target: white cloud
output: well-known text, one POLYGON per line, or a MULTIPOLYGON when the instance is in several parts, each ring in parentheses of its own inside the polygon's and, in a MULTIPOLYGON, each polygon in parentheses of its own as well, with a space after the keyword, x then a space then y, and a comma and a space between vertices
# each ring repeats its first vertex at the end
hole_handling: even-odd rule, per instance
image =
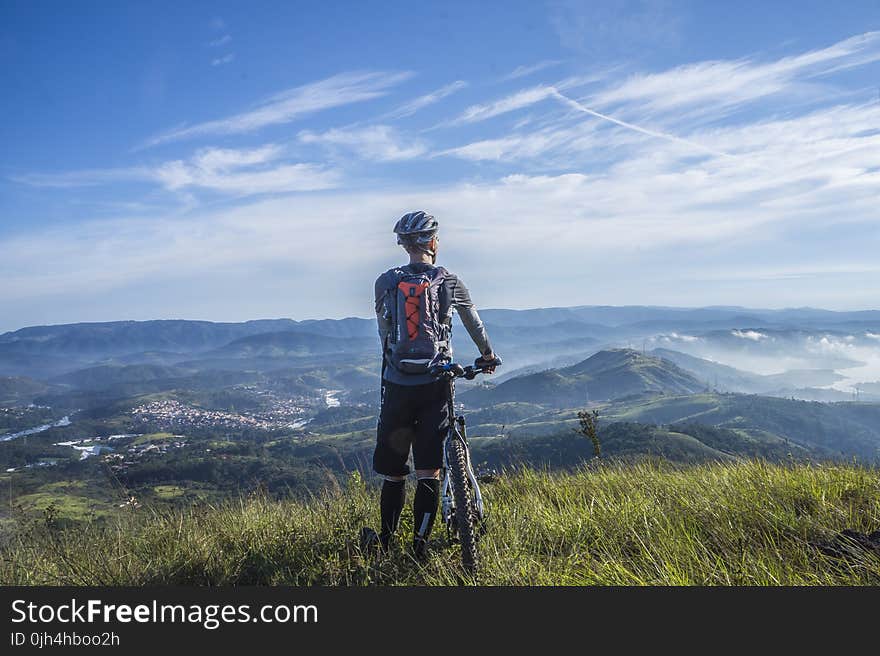
POLYGON ((457 80, 453 82, 422 96, 416 98, 402 105, 382 117, 395 119, 407 117, 426 107, 436 103, 450 95, 467 87, 467 82, 461 80, 457 80))
POLYGON ((179 128, 157 135, 147 141, 145 147, 189 138, 213 135, 226 135, 253 132, 267 126, 286 123, 315 112, 343 105, 366 101, 385 95, 391 87, 410 77, 410 73, 353 72, 341 74, 319 81, 293 88, 268 98, 251 110, 228 117, 179 128))
POLYGON ((676 332, 672 332, 667 335, 660 335, 649 338, 649 341, 654 342, 658 342, 668 344, 676 342, 693 343, 700 342, 701 338, 695 336, 684 334, 680 334, 676 332))
POLYGON ((492 139, 481 140, 442 151, 436 154, 453 156, 474 161, 488 160, 517 162, 537 158, 551 151, 556 153, 557 161, 560 151, 578 150, 582 152, 599 145, 591 136, 595 131, 595 127, 588 125, 570 127, 545 129, 528 132, 520 132, 492 139))
POLYGON ((753 330, 732 330, 731 333, 734 336, 739 338, 757 342, 767 339, 767 335, 753 330))
POLYGON ((194 188, 236 195, 319 190, 337 186, 342 178, 338 172, 317 164, 280 162, 285 150, 275 143, 252 149, 230 149, 210 148, 200 149, 190 160, 173 160, 149 167, 77 171, 54 174, 32 174, 15 178, 18 182, 40 187, 67 188, 110 184, 123 181, 159 184, 170 192, 194 188))
POLYGON ((235 59, 235 53, 229 53, 221 57, 216 58, 211 61, 211 65, 215 67, 230 63, 235 59))
POLYGON ((501 78, 502 81, 507 81, 524 77, 548 68, 560 65, 563 62, 560 60, 545 60, 529 66, 522 65, 520 66, 501 78))
POLYGON ((274 163, 282 154, 282 149, 276 145, 269 145, 250 150, 210 149, 200 150, 191 161, 174 160, 161 165, 152 172, 153 177, 167 189, 175 191, 192 187, 227 193, 248 195, 252 194, 320 190, 336 186, 340 179, 338 173, 313 164, 298 163, 294 164, 274 164, 269 167, 257 167, 263 164, 274 163))
POLYGON ((303 131, 299 133, 298 138, 302 143, 345 147, 357 153, 361 158, 376 161, 395 161, 411 159, 421 156, 427 152, 427 146, 418 140, 405 142, 393 127, 385 125, 376 125, 362 128, 342 129, 332 129, 322 133, 303 131))
POLYGON ((485 120, 533 105, 553 96, 558 91, 553 87, 541 85, 523 90, 487 104, 479 104, 468 107, 459 117, 453 120, 452 124, 470 123, 485 120))
POLYGON ((592 105, 603 107, 618 106, 637 108, 641 112, 679 112, 684 108, 701 107, 704 112, 712 112, 719 117, 732 108, 792 89, 797 81, 803 86, 808 79, 826 75, 839 70, 880 60, 880 32, 871 32, 842 41, 826 48, 763 63, 749 59, 708 61, 685 65, 655 74, 636 74, 619 84, 596 94, 591 100, 592 105))
POLYGON ((130 167, 132 168, 106 169, 89 169, 58 173, 32 173, 13 176, 9 179, 15 182, 36 187, 57 188, 72 188, 96 186, 122 182, 140 181, 150 177, 149 168, 130 167))
POLYGON ((222 36, 209 42, 209 47, 219 47, 225 45, 231 41, 232 39, 231 35, 227 34, 222 36))

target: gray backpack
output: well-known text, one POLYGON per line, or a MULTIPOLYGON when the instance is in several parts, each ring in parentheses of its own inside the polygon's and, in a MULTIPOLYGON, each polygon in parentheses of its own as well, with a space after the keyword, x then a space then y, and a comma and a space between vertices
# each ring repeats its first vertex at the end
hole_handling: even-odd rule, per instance
POLYGON ((392 322, 387 353, 390 365, 404 374, 426 374, 431 364, 450 352, 448 315, 450 306, 443 287, 448 272, 442 267, 434 267, 422 272, 411 272, 404 269, 395 269, 396 285, 385 295, 385 312, 392 322))

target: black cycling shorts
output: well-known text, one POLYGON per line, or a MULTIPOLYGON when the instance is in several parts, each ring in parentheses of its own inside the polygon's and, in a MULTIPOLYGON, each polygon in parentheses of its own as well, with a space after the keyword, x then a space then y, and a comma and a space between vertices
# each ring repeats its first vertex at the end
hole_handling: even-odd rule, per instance
POLYGON ((377 431, 377 443, 373 459, 373 468, 379 474, 387 476, 406 476, 410 471, 406 461, 412 448, 413 464, 416 470, 441 468, 443 461, 443 443, 448 426, 447 391, 448 382, 440 381, 419 385, 400 385, 383 380, 382 401, 377 431))

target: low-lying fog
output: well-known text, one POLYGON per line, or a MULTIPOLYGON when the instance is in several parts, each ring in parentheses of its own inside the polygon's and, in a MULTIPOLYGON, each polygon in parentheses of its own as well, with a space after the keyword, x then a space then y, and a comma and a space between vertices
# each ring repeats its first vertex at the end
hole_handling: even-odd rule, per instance
POLYGON ((761 375, 771 375, 800 370, 830 370, 836 372, 836 380, 817 386, 851 393, 858 385, 860 390, 876 392, 880 385, 862 385, 880 381, 880 334, 869 331, 847 333, 841 332, 811 332, 799 330, 779 330, 733 329, 694 335, 674 333, 654 336, 647 340, 650 347, 670 349, 761 375))

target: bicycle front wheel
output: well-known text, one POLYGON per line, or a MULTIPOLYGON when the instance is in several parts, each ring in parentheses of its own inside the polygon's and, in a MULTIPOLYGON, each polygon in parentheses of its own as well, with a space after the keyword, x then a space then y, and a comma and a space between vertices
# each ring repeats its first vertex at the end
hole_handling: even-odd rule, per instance
POLYGON ((456 437, 448 441, 447 446, 448 452, 447 456, 454 497, 456 521, 461 549, 462 563, 466 571, 472 574, 476 573, 478 561, 477 550, 476 512, 474 507, 472 490, 468 472, 468 456, 466 448, 462 440, 456 437))

